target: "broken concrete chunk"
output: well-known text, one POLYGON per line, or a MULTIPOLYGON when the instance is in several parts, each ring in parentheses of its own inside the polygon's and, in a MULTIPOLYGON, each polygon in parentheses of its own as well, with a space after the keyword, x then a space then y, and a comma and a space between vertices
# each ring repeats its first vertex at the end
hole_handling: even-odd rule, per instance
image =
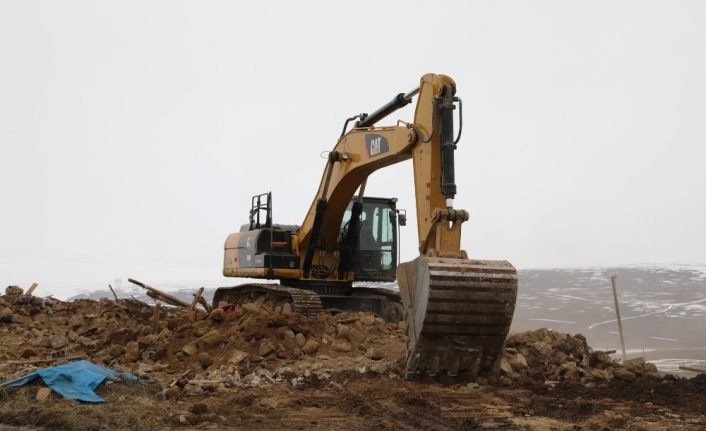
POLYGON ((264 357, 268 355, 274 351, 275 347, 273 343, 268 339, 264 339, 260 344, 258 350, 258 355, 264 357))

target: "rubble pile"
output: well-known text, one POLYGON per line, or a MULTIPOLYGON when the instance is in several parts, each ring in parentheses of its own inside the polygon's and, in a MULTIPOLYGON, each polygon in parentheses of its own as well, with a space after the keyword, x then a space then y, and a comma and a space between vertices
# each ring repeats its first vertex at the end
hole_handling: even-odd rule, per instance
POLYGON ((207 312, 174 307, 155 307, 133 299, 107 300, 77 300, 69 302, 23 295, 21 290, 8 288, 0 300, 0 332, 5 344, 0 349, 0 375, 6 377, 60 358, 87 358, 94 362, 160 381, 165 388, 165 396, 174 396, 177 390, 213 391, 217 388, 255 386, 287 382, 295 386, 312 376, 325 380, 342 369, 384 373, 392 369, 403 354, 403 326, 387 323, 371 314, 346 312, 335 315, 321 313, 315 318, 308 318, 292 312, 289 304, 278 305, 262 300, 240 306, 229 305, 207 312))
POLYGON ((630 359, 621 364, 610 357, 609 352, 593 350, 581 334, 573 335, 556 332, 544 328, 533 331, 512 334, 508 337, 500 368, 505 378, 513 381, 530 380, 536 382, 561 382, 565 381, 588 384, 589 385, 616 379, 631 382, 642 376, 657 376, 658 372, 655 364, 647 363, 641 358, 630 359))
MULTIPOLYGON (((6 378, 21 372, 63 359, 84 358, 109 367, 131 372, 160 383, 164 389, 160 396, 174 398, 185 392, 208 392, 233 387, 252 387, 284 383, 297 387, 311 380, 331 380, 333 375, 348 372, 371 373, 394 377, 402 376, 405 353, 403 324, 388 323, 369 313, 345 312, 334 315, 323 313, 312 319, 293 312, 287 303, 268 302, 267 297, 241 305, 225 305, 210 311, 175 307, 156 307, 134 299, 62 301, 23 294, 22 289, 12 286, 0 298, 0 334, 4 342, 0 350, 0 377, 6 378)), ((591 349, 582 335, 571 335, 541 329, 510 335, 500 365, 500 382, 507 384, 530 382, 547 383, 568 381, 590 385, 616 379, 630 382, 642 376, 658 374, 656 367, 639 359, 626 361, 622 366, 612 359, 608 353, 591 349)))

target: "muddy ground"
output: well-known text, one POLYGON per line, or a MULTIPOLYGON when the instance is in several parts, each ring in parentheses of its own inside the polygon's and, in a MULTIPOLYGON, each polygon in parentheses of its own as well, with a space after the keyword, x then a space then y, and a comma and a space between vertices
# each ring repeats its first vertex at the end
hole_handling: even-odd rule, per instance
POLYGON ((706 375, 686 379, 660 374, 653 365, 636 360, 620 365, 607 354, 591 349, 582 337, 542 330, 510 335, 497 375, 474 380, 423 376, 411 381, 404 378, 404 327, 364 313, 321 314, 311 319, 292 312, 286 305, 264 302, 194 314, 164 306, 155 318, 154 307, 134 300, 65 302, 26 296, 10 290, 0 300, 0 382, 35 369, 82 357, 112 368, 139 374, 140 382, 118 381, 105 383, 96 390, 107 402, 100 404, 87 404, 59 398, 55 393, 42 399, 40 382, 21 388, 0 389, 0 430, 64 429, 73 430, 231 429, 316 430, 344 429, 461 430, 503 429, 532 430, 706 430, 706 375))

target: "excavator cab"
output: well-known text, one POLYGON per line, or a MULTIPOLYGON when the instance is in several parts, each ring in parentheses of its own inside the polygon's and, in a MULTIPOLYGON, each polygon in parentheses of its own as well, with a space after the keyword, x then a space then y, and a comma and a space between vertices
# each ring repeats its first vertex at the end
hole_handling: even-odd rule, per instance
MULTIPOLYGON (((396 207, 397 198, 363 197, 362 210, 356 228, 358 229, 356 251, 353 255, 352 265, 355 273, 355 281, 371 281, 390 282, 394 281, 398 254, 398 213, 396 207)), ((358 197, 354 197, 344 214, 341 225, 339 240, 346 238, 348 229, 352 226, 351 219, 353 213, 352 206, 358 197)))

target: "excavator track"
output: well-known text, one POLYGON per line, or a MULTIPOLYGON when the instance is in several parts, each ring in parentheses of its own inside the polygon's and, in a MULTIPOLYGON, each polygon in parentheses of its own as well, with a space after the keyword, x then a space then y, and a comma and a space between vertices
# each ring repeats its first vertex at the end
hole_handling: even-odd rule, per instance
POLYGON ((222 301, 233 303, 245 302, 256 297, 263 296, 270 296, 290 302, 294 312, 310 317, 314 317, 323 311, 319 295, 314 292, 307 290, 289 287, 282 285, 262 283, 251 283, 230 287, 226 287, 218 288, 214 294, 213 303, 214 309, 222 301))
POLYGON ((508 262, 428 257, 421 257, 398 266, 397 274, 407 328, 407 378, 420 374, 436 375, 441 372, 453 376, 463 373, 472 377, 491 374, 497 367, 512 320, 517 296, 517 276, 515 268, 508 262))

